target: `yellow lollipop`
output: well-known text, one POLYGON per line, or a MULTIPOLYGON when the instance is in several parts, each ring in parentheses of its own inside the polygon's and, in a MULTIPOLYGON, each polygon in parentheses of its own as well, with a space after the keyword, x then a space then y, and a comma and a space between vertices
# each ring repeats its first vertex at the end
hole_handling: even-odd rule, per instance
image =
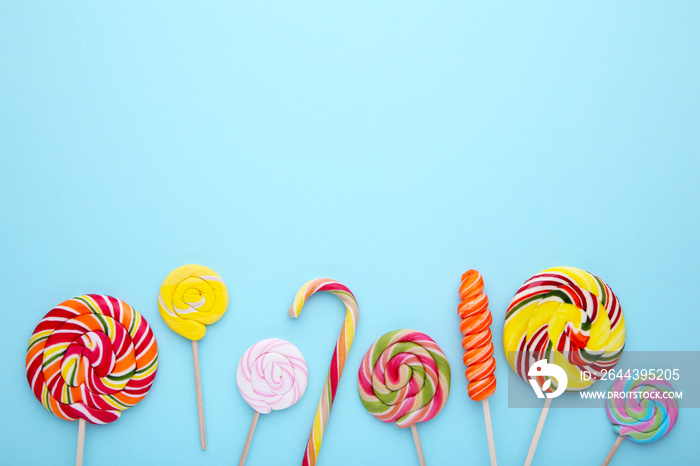
POLYGON ((161 316, 169 327, 177 333, 192 341, 197 400, 199 419, 201 447, 206 450, 206 438, 197 342, 206 334, 206 326, 219 320, 227 310, 228 304, 228 293, 227 288, 220 276, 210 269, 199 265, 184 265, 174 270, 166 277, 161 286, 158 302, 161 316))
POLYGON ((199 265, 184 265, 172 271, 165 279, 161 287, 159 297, 159 308, 161 316, 169 327, 177 333, 191 340, 199 340, 206 334, 206 325, 214 323, 222 317, 228 306, 228 293, 227 288, 220 276, 210 269, 199 265))

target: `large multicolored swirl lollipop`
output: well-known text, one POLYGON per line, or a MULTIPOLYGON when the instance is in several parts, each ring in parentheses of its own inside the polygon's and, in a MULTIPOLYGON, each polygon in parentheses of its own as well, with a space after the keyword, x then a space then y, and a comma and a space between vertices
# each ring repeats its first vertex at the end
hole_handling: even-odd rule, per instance
POLYGON ((86 421, 92 424, 105 424, 118 420, 122 411, 136 404, 145 397, 154 381, 158 364, 158 350, 156 340, 150 326, 140 313, 121 300, 106 295, 84 295, 65 301, 49 311, 34 330, 29 342, 26 359, 27 380, 35 396, 47 409, 58 417, 70 421, 79 420, 79 436, 78 463, 82 462, 82 442, 86 421))
POLYGON ((606 405, 606 410, 608 417, 613 424, 613 430, 619 435, 603 464, 607 466, 624 438, 628 439, 636 443, 648 443, 661 439, 669 433, 676 423, 679 412, 678 402, 671 383, 664 379, 639 378, 617 378, 611 387, 606 405))
POLYGON ((363 358, 358 376, 358 388, 361 401, 365 408, 378 419, 385 422, 391 422, 402 428, 411 427, 421 464, 425 464, 415 424, 432 419, 442 410, 449 396, 451 373, 449 364, 444 353, 430 337, 416 330, 400 329, 385 334, 372 345, 363 358))
MULTIPOLYGON (((506 312, 504 331, 504 349, 509 365, 522 379, 528 381, 530 368, 536 362, 544 359, 551 364, 555 364, 565 371, 567 380, 567 392, 586 389, 599 379, 603 370, 609 370, 616 365, 624 349, 625 337, 624 315, 618 299, 608 285, 599 278, 583 270, 572 267, 555 267, 541 272, 528 279, 516 293, 506 312), (582 377, 584 372, 591 377, 582 377)), ((530 464, 552 399, 547 397, 525 464, 530 464)), ((545 387, 545 377, 536 377, 541 388, 550 394, 556 390, 560 381, 548 379, 549 387, 545 387)))
POLYGON ((192 341, 192 345, 195 379, 195 385, 199 420, 201 448, 206 450, 206 434, 197 341, 204 337, 206 330, 206 326, 216 322, 223 316, 228 307, 229 298, 227 288, 221 277, 212 270, 204 266, 191 264, 179 267, 168 274, 161 285, 158 301, 160 314, 167 325, 177 333, 192 341))
POLYGON ((236 382, 239 390, 244 399, 255 411, 239 464, 242 466, 245 462, 257 421, 260 413, 266 414, 274 410, 281 410, 289 407, 296 403, 304 394, 308 380, 308 373, 306 363, 300 350, 293 344, 284 340, 272 338, 263 340, 253 345, 247 349, 239 361, 236 374, 236 382))

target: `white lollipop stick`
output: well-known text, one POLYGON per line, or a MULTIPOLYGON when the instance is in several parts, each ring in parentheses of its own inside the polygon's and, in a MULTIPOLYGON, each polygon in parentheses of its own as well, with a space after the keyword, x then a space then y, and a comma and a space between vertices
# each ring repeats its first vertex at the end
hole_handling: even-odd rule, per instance
POLYGON ((200 368, 198 354, 198 346, 196 340, 192 340, 193 356, 196 390, 196 394, 199 422, 201 447, 204 451, 206 448, 206 437, 202 390, 201 385, 200 368))
POLYGON ((488 398, 485 398, 482 402, 484 413, 485 422, 486 428, 490 459, 491 466, 497 466, 497 461, 496 457, 495 444, 493 435, 491 419, 488 398))
POLYGON ((624 439, 624 436, 620 435, 619 435, 608 454, 602 464, 602 466, 608 466, 614 455, 624 439))
POLYGON ((241 458, 239 462, 239 466, 243 466, 247 458, 248 452, 252 439, 254 432, 260 413, 256 411, 253 417, 245 443, 241 458))
POLYGON ((76 462, 76 466, 82 466, 83 459, 84 443, 85 434, 86 426, 86 421, 82 417, 79 421, 78 439, 77 448, 76 462))
POLYGON ((426 466, 426 464, 423 453, 421 445, 416 426, 414 423, 411 427, 412 432, 414 441, 419 459, 420 465, 422 466, 426 466))
POLYGON ((525 466, 530 466, 534 457, 535 451, 537 447, 539 440, 552 400, 552 398, 546 398, 533 437, 525 462, 525 466))

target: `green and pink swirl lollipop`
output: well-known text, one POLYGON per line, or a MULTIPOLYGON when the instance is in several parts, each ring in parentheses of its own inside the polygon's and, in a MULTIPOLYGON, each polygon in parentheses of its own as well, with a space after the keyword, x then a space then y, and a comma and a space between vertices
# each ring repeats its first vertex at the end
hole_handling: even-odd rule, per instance
POLYGON ((451 371, 446 356, 433 339, 422 333, 414 330, 400 329, 385 334, 372 345, 363 358, 358 377, 358 390, 363 405, 373 416, 382 421, 394 423, 401 428, 411 427, 421 465, 426 465, 415 424, 432 419, 442 410, 449 396, 451 371))

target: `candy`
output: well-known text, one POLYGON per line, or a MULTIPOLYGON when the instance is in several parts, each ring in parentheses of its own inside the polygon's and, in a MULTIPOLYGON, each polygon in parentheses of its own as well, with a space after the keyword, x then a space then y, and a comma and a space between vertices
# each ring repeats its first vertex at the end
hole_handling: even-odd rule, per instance
POLYGON ((302 462, 302 466, 312 466, 316 463, 321 446, 323 435, 327 426, 329 417, 337 391, 339 381, 341 377, 348 353, 352 344, 358 320, 359 311, 357 302, 353 294, 347 287, 336 281, 324 278, 320 278, 308 282, 300 288, 288 313, 293 318, 298 317, 303 306, 310 296, 317 292, 326 291, 333 293, 343 302, 346 308, 346 316, 339 335, 334 351, 325 385, 317 409, 309 438, 307 444, 302 462))
POLYGON ((304 393, 307 385, 308 375, 306 363, 299 349, 290 342, 279 339, 267 339, 254 344, 245 351, 238 364, 236 375, 236 381, 240 392, 244 399, 255 411, 238 466, 244 466, 258 419, 260 413, 266 414, 273 410, 280 410, 289 407, 297 402, 304 393))
POLYGON ((637 443, 648 443, 658 440, 668 434, 674 426, 678 417, 678 403, 673 394, 673 387, 666 379, 618 378, 612 385, 606 406, 607 416, 613 424, 613 429, 617 434, 637 443))
POLYGON ((36 398, 51 412, 60 418, 71 421, 82 419, 94 424, 103 424, 112 422, 119 418, 122 411, 136 404, 146 396, 154 380, 158 364, 158 350, 155 337, 145 318, 129 305, 113 297, 101 295, 84 295, 65 301, 51 310, 36 327, 29 341, 26 359, 27 380, 36 398))
POLYGON ((160 314, 168 326, 177 333, 191 340, 192 344, 196 393, 200 431, 201 448, 206 450, 206 434, 197 342, 206 334, 206 326, 219 320, 227 310, 228 304, 228 293, 227 288, 220 276, 210 269, 199 265, 184 265, 174 270, 166 277, 161 286, 158 300, 160 314))
POLYGON ((299 349, 291 343, 280 339, 265 339, 253 345, 247 349, 239 361, 236 373, 236 382, 239 390, 245 401, 257 412, 266 414, 273 410, 279 410, 284 409, 296 403, 301 397, 306 389, 308 378, 307 366, 299 349))
POLYGON ((488 298, 483 291, 484 287, 482 276, 478 271, 471 269, 462 275, 459 293, 461 301, 458 308, 458 312, 461 319, 460 330, 463 335, 462 345, 465 351, 463 358, 464 363, 467 367, 465 374, 468 381, 468 396, 475 401, 481 401, 484 412, 485 423, 491 466, 497 466, 497 460, 488 399, 495 391, 496 387, 494 350, 490 328, 492 321, 492 315, 488 308, 488 298))
POLYGON ((160 314, 168 326, 177 333, 193 341, 200 340, 206 334, 206 326, 219 320, 227 310, 229 298, 227 288, 220 276, 210 269, 199 265, 184 265, 174 270, 166 277, 161 286, 158 302, 160 314))
MULTIPOLYGON (((516 293, 507 310, 504 329, 504 350, 510 366, 524 380, 528 381, 528 370, 534 361, 545 359, 563 368, 567 374, 567 391, 576 391, 588 388, 601 376, 603 370, 608 370, 616 365, 624 349, 625 335, 624 317, 619 301, 612 291, 600 278, 575 267, 555 267, 539 273, 527 280, 516 293), (590 376, 583 377, 581 372, 587 372, 590 376)), ((547 392, 554 392, 557 387, 557 380, 552 380, 547 392)))
POLYGON ((414 330, 404 330, 400 329, 385 334, 372 345, 363 358, 358 375, 358 389, 361 401, 366 409, 379 420, 393 423, 402 428, 409 427, 419 422, 425 422, 436 416, 444 406, 449 395, 451 373, 449 364, 443 352, 429 336, 414 330))
POLYGON ((461 300, 458 310, 461 319, 460 330, 463 335, 462 345, 465 351, 463 358, 464 363, 467 367, 465 374, 468 381, 468 396, 475 401, 481 401, 491 396, 496 388, 496 379, 494 373, 496 367, 493 352, 492 335, 489 327, 492 322, 492 316, 488 308, 488 299, 483 290, 484 286, 481 274, 475 270, 469 270, 462 275, 459 293, 461 300))

